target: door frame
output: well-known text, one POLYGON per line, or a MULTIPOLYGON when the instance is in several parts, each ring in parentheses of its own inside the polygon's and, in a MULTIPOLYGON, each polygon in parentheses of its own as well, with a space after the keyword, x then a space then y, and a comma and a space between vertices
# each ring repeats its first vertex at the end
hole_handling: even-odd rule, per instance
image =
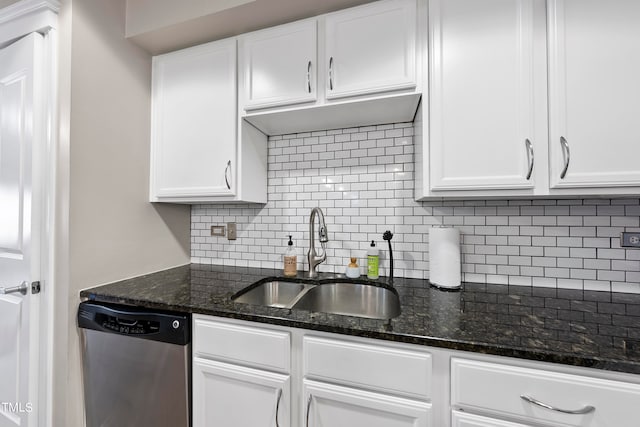
POLYGON ((23 0, 0 9, 0 48, 4 48, 23 36, 35 32, 41 33, 43 37, 42 80, 42 123, 34 123, 34 149, 43 154, 37 175, 42 181, 42 205, 40 247, 39 277, 33 277, 41 282, 42 289, 39 296, 38 343, 38 361, 36 383, 30 382, 30 387, 35 387, 37 395, 37 419, 30 419, 29 423, 34 426, 51 426, 53 422, 53 359, 54 291, 57 287, 55 283, 56 203, 58 152, 57 66, 58 22, 58 15, 61 5, 58 0, 23 0))

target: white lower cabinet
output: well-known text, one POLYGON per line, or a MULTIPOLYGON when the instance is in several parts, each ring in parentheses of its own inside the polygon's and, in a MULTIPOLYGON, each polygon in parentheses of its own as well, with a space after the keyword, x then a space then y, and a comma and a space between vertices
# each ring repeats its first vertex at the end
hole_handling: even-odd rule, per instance
POLYGON ((195 314, 193 318, 193 427, 560 427, 638 427, 637 407, 640 402, 640 375, 627 374, 407 344, 276 326, 195 314))
POLYGON ((223 426, 270 427, 274 426, 285 427, 290 426, 290 376, 203 359, 195 357, 193 361, 193 426, 223 426))
POLYGON ((304 379, 303 400, 306 406, 300 425, 307 427, 423 427, 430 426, 429 418, 431 405, 425 402, 412 400, 340 386, 313 381, 304 379))
POLYGON ((193 315, 193 427, 429 427, 433 425, 431 419, 431 356, 425 347, 389 343, 376 340, 337 336, 332 334, 312 333, 299 329, 262 325, 230 319, 219 319, 211 316, 193 315))

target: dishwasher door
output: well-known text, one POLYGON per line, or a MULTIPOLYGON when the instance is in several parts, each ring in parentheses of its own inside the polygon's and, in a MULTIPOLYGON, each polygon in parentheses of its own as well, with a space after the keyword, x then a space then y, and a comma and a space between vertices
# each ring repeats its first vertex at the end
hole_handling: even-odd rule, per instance
POLYGON ((89 302, 79 304, 78 322, 82 332, 83 368, 87 427, 190 427, 190 315, 152 311, 135 307, 89 302))

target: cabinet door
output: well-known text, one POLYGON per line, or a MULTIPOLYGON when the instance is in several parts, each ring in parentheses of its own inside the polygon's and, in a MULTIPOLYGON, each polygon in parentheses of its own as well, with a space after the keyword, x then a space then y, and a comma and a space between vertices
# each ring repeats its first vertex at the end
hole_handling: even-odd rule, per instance
POLYGON ((417 16, 415 0, 394 0, 378 2, 345 11, 335 13, 326 16, 326 37, 325 64, 327 68, 327 79, 326 90, 328 99, 415 87, 416 83, 416 24, 417 16))
POLYGON ((524 424, 509 422, 492 418, 489 418, 457 411, 452 411, 452 427, 532 427, 524 424))
POLYGON ((236 152, 236 40, 232 39, 207 44, 159 56, 153 58, 152 161, 151 194, 152 200, 167 197, 229 196, 235 194, 236 152))
POLYGON ((246 110, 307 102, 316 100, 316 87, 315 78, 317 65, 316 60, 316 20, 311 20, 282 26, 246 35, 240 41, 240 49, 243 60, 244 84, 244 106, 246 110))
POLYGON ((430 404, 423 402, 400 398, 317 382, 308 380, 304 380, 303 388, 302 419, 299 425, 307 427, 424 427, 430 426, 430 404))
POLYGON ((550 86, 550 120, 551 186, 556 188, 567 187, 602 187, 640 185, 640 65, 640 3, 636 0, 550 0, 548 8, 550 60, 549 80, 550 86))
POLYGON ((198 358, 194 358, 193 369, 193 427, 271 427, 275 426, 284 427, 290 426, 290 381, 288 375, 282 375, 198 358))
POLYGON ((544 26, 544 3, 537 0, 431 0, 430 5, 430 144, 431 190, 525 189, 524 194, 530 194, 536 182, 536 170, 545 165, 543 159, 547 156, 545 31, 544 26))

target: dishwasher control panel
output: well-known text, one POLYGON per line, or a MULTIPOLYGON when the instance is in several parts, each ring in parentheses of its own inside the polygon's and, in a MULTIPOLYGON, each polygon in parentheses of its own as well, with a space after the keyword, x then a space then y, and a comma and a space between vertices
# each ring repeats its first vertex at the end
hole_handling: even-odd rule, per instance
POLYGON ((190 315, 186 313, 178 313, 152 310, 141 307, 91 301, 87 301, 80 304, 78 312, 78 326, 84 329, 129 336, 181 345, 189 344, 191 338, 190 333, 190 315))
POLYGON ((158 321, 142 320, 135 320, 121 319, 115 316, 111 316, 100 313, 96 315, 96 320, 101 324, 103 328, 118 332, 121 334, 133 335, 150 334, 154 334, 160 332, 160 324, 158 321))

